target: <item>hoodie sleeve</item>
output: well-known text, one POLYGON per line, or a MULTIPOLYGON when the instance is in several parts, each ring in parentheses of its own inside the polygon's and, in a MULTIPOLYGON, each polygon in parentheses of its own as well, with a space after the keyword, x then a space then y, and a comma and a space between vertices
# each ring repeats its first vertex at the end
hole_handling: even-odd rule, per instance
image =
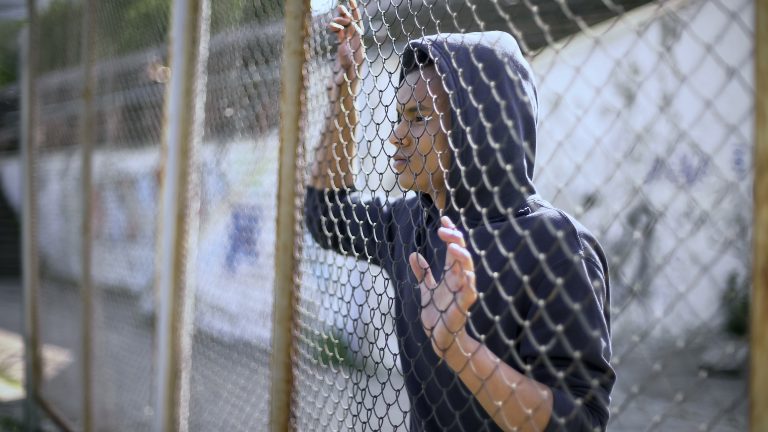
POLYGON ((381 265, 386 248, 386 228, 389 224, 391 216, 390 208, 378 198, 370 201, 362 201, 357 193, 347 190, 319 190, 307 185, 304 207, 304 216, 306 225, 313 238, 321 247, 377 265, 381 265))
POLYGON ((609 415, 608 408, 611 390, 615 381, 615 374, 610 364, 611 352, 608 308, 607 295, 607 279, 604 275, 603 266, 593 257, 594 251, 588 248, 587 253, 581 254, 578 260, 566 259, 546 268, 532 286, 535 298, 526 318, 530 325, 521 341, 520 354, 525 364, 530 365, 533 378, 549 386, 553 393, 553 411, 546 432, 559 431, 586 431, 605 430, 609 415))

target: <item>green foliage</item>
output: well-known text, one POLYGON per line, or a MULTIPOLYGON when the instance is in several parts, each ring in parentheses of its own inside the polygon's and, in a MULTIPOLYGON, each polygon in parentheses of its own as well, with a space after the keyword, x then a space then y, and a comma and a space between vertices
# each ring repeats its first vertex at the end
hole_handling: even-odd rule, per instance
POLYGON ((343 336, 335 333, 327 334, 324 332, 315 337, 311 344, 316 347, 315 356, 315 360, 324 367, 343 367, 351 369, 361 369, 362 365, 357 363, 354 359, 356 355, 343 336))
POLYGON ((218 0, 211 2, 211 33, 216 34, 226 30, 243 26, 255 22, 262 22, 276 19, 282 15, 283 7, 283 0, 218 0))
POLYGON ((18 40, 19 32, 23 25, 22 21, 9 21, 5 22, 0 22, 0 88, 17 80, 19 64, 19 53, 18 40))
POLYGON ((749 288, 750 286, 748 276, 740 277, 738 273, 733 272, 728 275, 727 285, 722 297, 722 300, 725 311, 725 330, 729 333, 739 336, 743 336, 748 333, 749 325, 749 288))
MULTIPOLYGON (((171 0, 112 0, 97 3, 95 13, 95 24, 97 51, 97 58, 115 57, 161 45, 166 42, 170 26, 171 0)), ((40 30, 40 48, 39 52, 40 70, 44 72, 78 65, 80 61, 81 34, 83 15, 82 2, 78 0, 54 0, 39 14, 40 30)), ((211 30, 213 34, 252 23, 270 21, 282 15, 283 0, 211 0, 211 30)))
POLYGON ((10 417, 0 417, 0 431, 9 432, 21 432, 23 429, 23 424, 15 419, 10 417))
POLYGON ((170 18, 170 0, 112 0, 98 5, 96 10, 103 9, 97 16, 96 25, 98 37, 98 51, 101 56, 116 56, 159 45, 166 41, 170 18))
MULTIPOLYGON (((10 389, 11 392, 16 392, 23 393, 23 384, 9 374, 6 368, 11 366, 9 364, 5 365, 0 362, 0 388, 10 389)), ((22 425, 18 420, 11 416, 9 416, 3 413, 0 413, 0 431, 7 432, 13 432, 17 431, 21 432, 23 430, 22 425)))
POLYGON ((80 49, 82 18, 82 5, 79 1, 53 0, 46 8, 38 12, 38 48, 31 53, 37 56, 39 71, 44 72, 73 66, 80 63, 80 49))

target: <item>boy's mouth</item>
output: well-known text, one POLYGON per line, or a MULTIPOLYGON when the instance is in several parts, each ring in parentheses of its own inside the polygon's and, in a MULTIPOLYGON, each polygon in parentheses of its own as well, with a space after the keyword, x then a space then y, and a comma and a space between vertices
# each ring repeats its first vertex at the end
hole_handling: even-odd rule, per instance
POLYGON ((400 173, 404 170, 407 165, 409 159, 404 156, 398 154, 394 156, 393 155, 391 165, 395 172, 399 174, 400 173))

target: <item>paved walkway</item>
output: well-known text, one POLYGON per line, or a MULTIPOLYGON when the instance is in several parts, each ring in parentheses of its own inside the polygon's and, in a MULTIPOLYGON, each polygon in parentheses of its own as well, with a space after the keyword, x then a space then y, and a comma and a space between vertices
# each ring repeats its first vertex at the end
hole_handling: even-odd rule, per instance
MULTIPOLYGON (((611 431, 744 431, 747 426, 747 388, 744 374, 716 374, 701 368, 701 360, 707 348, 722 343, 718 336, 703 333, 687 337, 684 346, 649 342, 635 345, 630 336, 614 335, 615 349, 621 359, 617 368, 619 379, 613 395, 611 431)), ((138 299, 128 293, 105 289, 97 300, 94 343, 98 350, 95 360, 97 430, 103 431, 148 431, 153 417, 153 321, 140 312, 138 299)), ((190 431, 267 430, 269 375, 269 349, 244 342, 223 341, 210 334, 196 332, 192 363, 192 396, 190 404, 190 431)), ((400 378, 341 368, 334 372, 302 360, 296 373, 300 380, 299 426, 301 430, 336 428, 360 430, 403 430, 407 400, 402 396, 400 378)), ((41 290, 41 335, 48 368, 42 393, 67 416, 76 420, 80 411, 80 383, 78 365, 80 313, 77 292, 74 286, 47 281, 41 290)), ((19 348, 11 339, 21 331, 21 293, 18 281, 0 281, 0 364, 5 374, 19 374, 19 357, 8 353, 19 348)), ((19 401, 0 401, 0 418, 21 418, 21 408, 19 401)))

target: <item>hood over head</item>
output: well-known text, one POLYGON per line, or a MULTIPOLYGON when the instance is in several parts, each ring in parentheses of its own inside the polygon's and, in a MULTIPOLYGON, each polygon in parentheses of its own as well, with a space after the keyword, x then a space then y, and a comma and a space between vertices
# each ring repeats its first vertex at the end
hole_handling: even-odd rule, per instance
POLYGON ((516 41, 511 35, 500 31, 463 34, 439 34, 410 41, 402 56, 401 83, 406 72, 419 68, 429 60, 433 62, 449 95, 452 119, 449 143, 453 151, 451 166, 447 178, 451 196, 447 214, 458 213, 467 224, 474 225, 512 219, 523 208, 527 198, 536 192, 533 181, 538 103, 533 74, 516 41))

